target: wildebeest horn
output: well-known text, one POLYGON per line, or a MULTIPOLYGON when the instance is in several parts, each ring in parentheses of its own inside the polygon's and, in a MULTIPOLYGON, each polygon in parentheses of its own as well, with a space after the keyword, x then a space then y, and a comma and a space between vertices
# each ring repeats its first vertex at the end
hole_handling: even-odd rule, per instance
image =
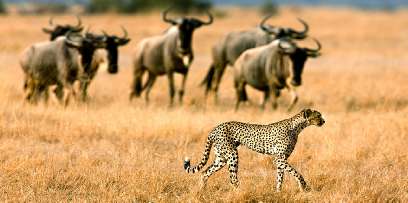
POLYGON ((313 39, 317 45, 317 48, 315 49, 305 48, 307 52, 314 53, 316 53, 320 51, 322 47, 321 44, 317 39, 313 38, 313 39))
POLYGON ((105 30, 101 30, 102 32, 105 36, 109 36, 107 32, 105 30))
POLYGON ((262 21, 261 21, 259 25, 261 28, 263 30, 268 33, 272 33, 270 34, 274 33, 277 34, 274 32, 266 26, 265 25, 266 21, 274 15, 272 14, 269 15, 265 16, 262 21))
POLYGON ((90 32, 91 28, 91 26, 89 25, 86 30, 85 33, 85 35, 84 35, 86 39, 89 38, 93 38, 95 35, 94 34, 90 32))
POLYGON ((81 18, 77 15, 76 14, 77 21, 78 21, 76 26, 74 28, 75 31, 78 32, 82 31, 83 27, 82 28, 82 23, 81 18))
POLYGON ((212 14, 207 10, 206 13, 209 19, 207 22, 204 22, 200 20, 201 21, 203 25, 208 25, 212 24, 214 19, 212 14))
MULTIPOLYGON (((46 27, 42 28, 43 32, 50 34, 53 33, 53 29, 55 28, 44 28, 46 27)), ((53 27, 54 27, 53 22, 53 17, 50 17, 49 20, 49 25, 53 27)))
POLYGON ((303 20, 301 18, 297 18, 300 23, 303 24, 304 28, 304 30, 302 31, 296 31, 296 34, 300 35, 296 38, 300 38, 304 39, 306 36, 309 29, 309 27, 307 23, 303 20))
POLYGON ((85 32, 85 34, 90 34, 91 25, 90 27, 89 25, 85 32))
POLYGON ((77 23, 76 27, 78 28, 82 26, 82 22, 81 18, 77 15, 76 16, 77 19, 77 23))
POLYGON ((51 26, 55 26, 53 24, 53 17, 50 17, 49 21, 49 25, 51 26))
POLYGON ((167 19, 167 14, 171 9, 172 7, 169 8, 165 10, 164 12, 163 10, 162 17, 163 21, 174 25, 177 24, 178 24, 175 20, 168 18, 167 19))
POLYGON ((124 36, 122 38, 126 39, 128 37, 128 33, 126 29, 121 25, 121 28, 124 34, 124 36))
POLYGON ((42 28, 43 32, 48 33, 48 34, 53 33, 53 30, 51 30, 47 28, 43 28, 43 30, 42 28))

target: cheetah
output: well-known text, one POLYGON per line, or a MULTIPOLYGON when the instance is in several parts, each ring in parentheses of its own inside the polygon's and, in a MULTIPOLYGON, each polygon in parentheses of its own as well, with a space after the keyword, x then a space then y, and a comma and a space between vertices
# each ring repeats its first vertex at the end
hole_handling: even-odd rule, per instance
POLYGON ((294 176, 298 183, 301 190, 306 191, 310 190, 301 174, 289 164, 287 160, 294 149, 299 133, 305 128, 311 125, 322 126, 325 122, 320 112, 309 109, 304 109, 293 117, 274 123, 266 125, 251 124, 233 121, 220 124, 211 131, 207 139, 203 157, 198 165, 194 166, 190 166, 190 161, 187 157, 184 162, 184 168, 187 173, 195 173, 201 170, 208 161, 210 152, 213 145, 215 149, 215 160, 207 169, 203 171, 201 181, 201 188, 205 187, 208 178, 227 164, 229 168, 230 181, 233 187, 237 188, 239 184, 237 175, 238 169, 238 153, 237 149, 239 145, 244 145, 250 149, 262 154, 273 155, 275 158, 275 163, 277 167, 277 177, 276 190, 279 192, 282 186, 284 173, 285 171, 294 176))

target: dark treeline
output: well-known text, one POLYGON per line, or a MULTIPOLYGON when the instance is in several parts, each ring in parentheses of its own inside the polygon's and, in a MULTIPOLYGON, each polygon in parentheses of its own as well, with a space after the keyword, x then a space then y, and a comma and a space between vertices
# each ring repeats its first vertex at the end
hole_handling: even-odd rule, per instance
POLYGON ((0 13, 5 13, 6 11, 6 9, 3 1, 1 0, 0 1, 0 13))
MULTIPOLYGON (((44 0, 28 1, 23 4, 24 0, 21 0, 12 5, 15 5, 19 14, 45 14, 50 13, 54 14, 73 13, 101 13, 112 12, 129 14, 146 12, 153 10, 162 10, 171 7, 173 11, 186 14, 191 12, 198 13, 209 10, 214 6, 214 0, 78 0, 66 1, 56 0, 48 3, 42 2, 44 0)), ((276 0, 263 0, 263 4, 259 5, 260 11, 264 14, 276 14, 278 10, 277 5, 273 2, 276 0)), ((8 10, 7 4, 10 4, 14 0, 0 0, 0 13, 6 13, 8 10)), ((223 15, 220 11, 215 15, 221 16, 223 15)))
POLYGON ((125 13, 131 13, 142 12, 154 9, 161 9, 166 8, 171 6, 175 10, 182 13, 187 13, 191 11, 198 11, 200 12, 211 8, 213 3, 209 0, 90 0, 86 10, 91 13, 100 13, 112 11, 116 12, 125 13))

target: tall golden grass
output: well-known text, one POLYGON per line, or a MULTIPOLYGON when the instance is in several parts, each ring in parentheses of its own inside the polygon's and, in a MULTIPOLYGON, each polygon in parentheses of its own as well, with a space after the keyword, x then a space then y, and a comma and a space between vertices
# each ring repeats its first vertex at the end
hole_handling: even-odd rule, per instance
MULTIPOLYGON (((286 112, 289 98, 285 91, 279 101, 280 108, 275 112, 269 107, 264 113, 254 104, 245 106, 237 113, 232 109, 235 99, 232 85, 231 68, 227 70, 221 86, 219 106, 214 104, 211 98, 205 102, 199 83, 209 66, 211 46, 228 31, 249 29, 258 23, 260 16, 253 10, 230 9, 226 18, 216 20, 214 25, 197 30, 194 37, 195 60, 189 74, 185 103, 171 109, 167 108, 168 98, 167 81, 165 77, 159 79, 152 92, 150 105, 146 105, 142 99, 129 103, 128 98, 132 76, 132 51, 140 39, 161 33, 168 26, 161 22, 158 13, 133 16, 89 16, 83 17, 85 23, 91 25, 94 32, 101 29, 120 34, 120 25, 127 27, 133 42, 121 50, 119 75, 110 75, 104 70, 100 71, 90 89, 91 100, 88 105, 74 103, 65 109, 52 100, 48 105, 31 106, 23 102, 22 81, 22 72, 18 64, 18 57, 23 48, 35 42, 49 39, 39 29, 47 23, 48 17, 20 16, 5 16, 0 18, 0 143, 0 201, 106 201, 165 202, 284 202, 300 201, 327 202, 408 201, 408 159, 407 155, 408 121, 408 51, 408 14, 405 10, 394 12, 368 12, 345 9, 321 8, 284 8, 280 15, 270 20, 272 24, 300 27, 294 18, 300 16, 310 23, 310 35, 320 40, 323 45, 323 54, 320 58, 307 61, 303 76, 303 85, 299 88, 300 100, 297 109, 290 113, 286 112), (286 174, 282 193, 274 192, 276 170, 271 158, 242 148, 239 152, 240 158, 239 172, 240 186, 236 192, 230 187, 227 170, 222 170, 210 178, 206 190, 199 190, 199 175, 188 175, 183 170, 182 161, 185 156, 191 157, 194 165, 200 159, 207 134, 213 127, 222 122, 233 120, 256 123, 271 123, 288 117, 305 107, 311 107, 320 111, 325 115, 327 123, 323 128, 309 127, 300 135, 297 146, 289 160, 303 175, 312 188, 310 193, 300 193, 293 178, 286 174)), ((261 93, 250 90, 250 98, 256 102, 261 98, 261 93)), ((63 23, 76 20, 70 16, 61 16, 56 19, 63 23)), ((313 46, 312 40, 306 40, 300 46, 313 46)))

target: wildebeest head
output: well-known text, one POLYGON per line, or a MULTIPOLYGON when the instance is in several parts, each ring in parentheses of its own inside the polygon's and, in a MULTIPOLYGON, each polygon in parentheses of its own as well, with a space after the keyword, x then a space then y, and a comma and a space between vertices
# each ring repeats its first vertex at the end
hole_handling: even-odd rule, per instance
POLYGON ((105 47, 105 43, 106 39, 102 34, 102 36, 94 37, 91 38, 86 36, 84 38, 83 36, 79 34, 74 32, 75 33, 68 32, 66 38, 65 42, 69 47, 76 48, 80 54, 81 56, 81 63, 86 73, 89 70, 92 62, 93 55, 96 49, 105 47))
POLYGON ((297 31, 291 28, 283 27, 277 27, 270 25, 265 25, 266 21, 273 15, 268 15, 270 16, 266 16, 261 22, 259 26, 260 26, 262 30, 269 34, 274 35, 275 35, 276 39, 284 38, 287 37, 293 39, 304 39, 307 37, 307 33, 309 29, 309 27, 307 23, 303 20, 299 18, 298 19, 299 22, 303 24, 304 28, 304 30, 302 31, 297 31))
POLYGON ((301 77, 304 67, 305 63, 309 56, 310 57, 315 58, 321 55, 320 50, 321 50, 321 46, 320 42, 315 39, 313 39, 317 45, 318 47, 315 49, 306 48, 302 48, 298 47, 295 43, 291 41, 286 39, 283 39, 279 41, 279 48, 280 52, 284 54, 289 55, 290 58, 292 63, 291 78, 291 84, 295 86, 300 86, 302 81, 301 77))
POLYGON ((82 23, 81 19, 77 16, 78 23, 74 26, 70 25, 54 25, 52 16, 49 20, 49 26, 51 27, 41 29, 44 30, 42 31, 50 35, 50 40, 52 41, 57 38, 57 37, 66 35, 69 32, 73 33, 77 32, 78 33, 82 31, 83 29, 82 23))
POLYGON ((212 14, 207 11, 206 12, 208 16, 209 20, 205 22, 199 19, 191 17, 184 17, 176 19, 171 19, 167 17, 167 13, 168 13, 170 9, 166 9, 162 14, 163 21, 171 24, 178 27, 179 33, 179 38, 177 50, 183 55, 187 55, 185 54, 191 53, 191 47, 192 37, 194 30, 204 25, 208 25, 212 24, 213 20, 213 18, 212 14))
POLYGON ((118 48, 127 44, 130 40, 128 37, 128 34, 126 30, 122 25, 121 27, 123 31, 123 37, 119 37, 115 35, 110 35, 103 31, 103 35, 98 35, 92 34, 87 32, 86 35, 88 38, 94 39, 92 38, 104 37, 105 41, 105 48, 107 52, 109 61, 108 70, 109 73, 114 74, 118 72, 118 67, 119 53, 118 48))

